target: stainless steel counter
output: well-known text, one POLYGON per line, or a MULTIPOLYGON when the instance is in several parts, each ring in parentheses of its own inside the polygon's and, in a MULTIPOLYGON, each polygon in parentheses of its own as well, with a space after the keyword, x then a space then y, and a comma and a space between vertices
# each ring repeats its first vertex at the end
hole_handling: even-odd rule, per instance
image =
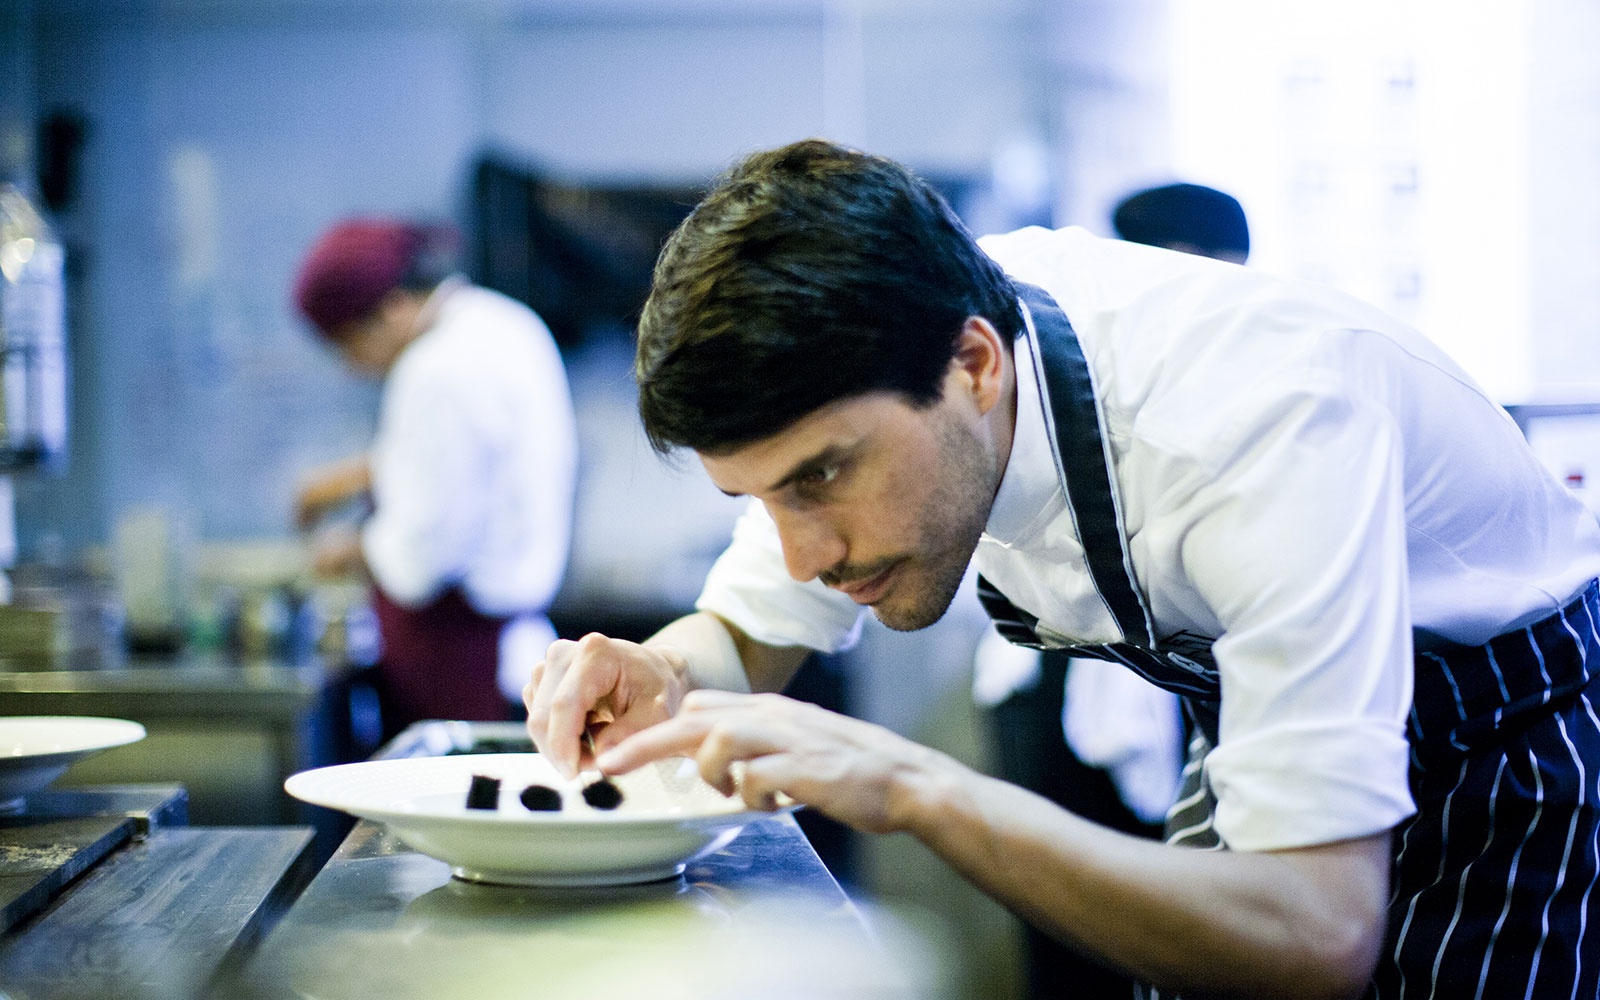
POLYGON ((79 708, 113 708, 154 718, 183 718, 204 715, 260 716, 277 720, 292 720, 310 708, 325 685, 327 672, 319 661, 296 664, 270 659, 234 660, 219 656, 184 656, 173 658, 134 658, 115 665, 90 669, 50 670, 9 670, 0 660, 0 714, 91 714, 58 711, 79 708))
POLYGON ((724 849, 692 864, 679 879, 643 885, 586 889, 525 888, 467 883, 451 877, 447 864, 413 852, 377 826, 361 822, 272 934, 232 988, 240 997, 389 998, 591 998, 596 994, 708 1000, 723 997, 926 997, 903 950, 880 938, 822 865, 791 816, 755 822, 724 849))

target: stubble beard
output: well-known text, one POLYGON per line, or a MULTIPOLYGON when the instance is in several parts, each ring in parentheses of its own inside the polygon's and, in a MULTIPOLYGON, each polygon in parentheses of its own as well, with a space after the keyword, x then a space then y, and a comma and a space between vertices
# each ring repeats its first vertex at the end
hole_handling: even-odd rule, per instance
POLYGON ((961 585, 972 556, 986 526, 996 487, 992 470, 979 441, 968 428, 948 417, 941 419, 938 435, 941 453, 951 464, 916 516, 922 526, 921 541, 914 556, 900 572, 921 579, 902 578, 886 602, 871 606, 875 615, 884 626, 897 631, 916 631, 933 625, 945 615, 961 585), (895 598, 905 601, 901 608, 895 598))

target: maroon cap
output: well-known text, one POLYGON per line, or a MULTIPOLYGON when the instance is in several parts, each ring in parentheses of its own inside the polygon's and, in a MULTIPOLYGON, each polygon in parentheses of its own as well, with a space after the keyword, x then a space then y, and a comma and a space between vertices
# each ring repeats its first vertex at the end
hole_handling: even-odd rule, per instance
POLYGON ((299 311, 325 336, 335 340, 341 328, 372 313, 388 293, 400 286, 425 238, 420 227, 384 219, 352 219, 333 226, 314 245, 303 262, 295 284, 294 297, 299 311))

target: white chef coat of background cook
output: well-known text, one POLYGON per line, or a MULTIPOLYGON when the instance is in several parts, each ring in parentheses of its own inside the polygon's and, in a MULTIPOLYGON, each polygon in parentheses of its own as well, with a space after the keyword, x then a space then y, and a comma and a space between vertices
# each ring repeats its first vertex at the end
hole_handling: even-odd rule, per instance
POLYGON ((515 616, 500 638, 499 687, 510 701, 520 701, 522 688, 555 635, 544 613, 560 584, 570 543, 577 460, 577 440, 569 388, 559 352, 546 326, 528 308, 494 291, 451 280, 440 286, 424 309, 437 309, 435 322, 403 351, 386 380, 371 457, 375 512, 362 529, 363 552, 376 582, 396 604, 419 607, 457 583, 476 611, 491 616, 515 616))

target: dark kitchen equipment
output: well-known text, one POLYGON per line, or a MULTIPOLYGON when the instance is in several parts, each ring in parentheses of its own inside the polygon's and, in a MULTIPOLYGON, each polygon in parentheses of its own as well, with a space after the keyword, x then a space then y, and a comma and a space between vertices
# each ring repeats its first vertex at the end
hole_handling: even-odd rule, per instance
POLYGON ((63 463, 67 444, 67 362, 65 329, 64 252, 41 213, 16 185, 0 184, 0 471, 14 471, 63 463))

